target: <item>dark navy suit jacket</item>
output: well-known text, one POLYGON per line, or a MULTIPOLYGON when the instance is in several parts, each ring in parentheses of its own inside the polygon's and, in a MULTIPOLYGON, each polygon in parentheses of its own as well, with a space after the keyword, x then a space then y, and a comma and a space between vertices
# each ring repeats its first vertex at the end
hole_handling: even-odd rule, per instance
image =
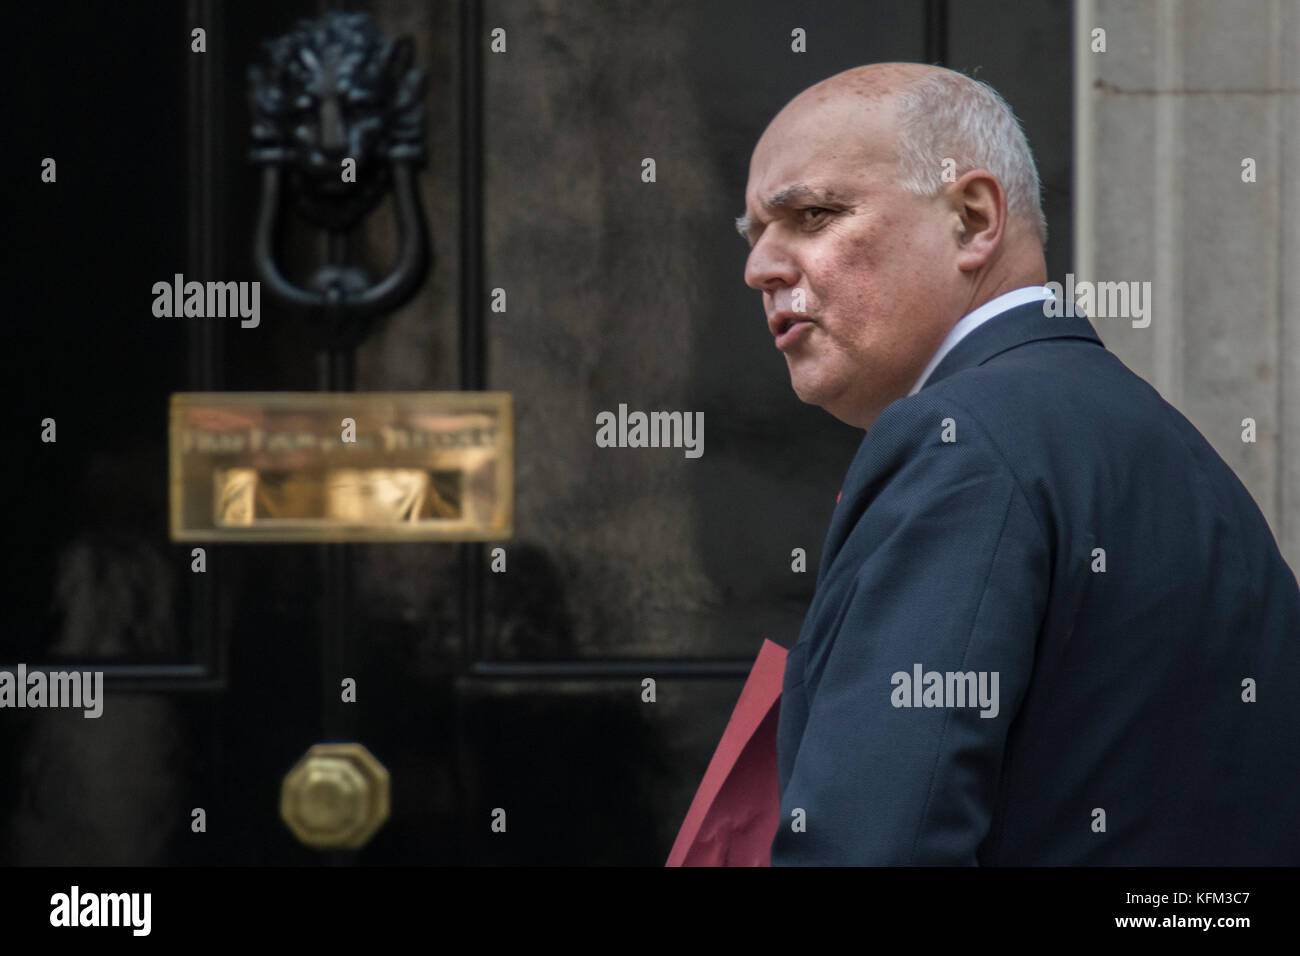
POLYGON ((916 395, 893 401, 870 427, 851 465, 826 538, 814 597, 785 669, 777 743, 781 817, 772 847, 772 864, 1096 865, 1300 864, 1300 590, 1253 498, 1195 427, 1103 346, 1087 318, 1046 318, 1039 302, 996 315, 954 346, 916 395), (959 695, 980 672, 998 675, 998 712, 988 718, 959 695), (926 674, 912 699, 903 695, 917 669, 926 674))

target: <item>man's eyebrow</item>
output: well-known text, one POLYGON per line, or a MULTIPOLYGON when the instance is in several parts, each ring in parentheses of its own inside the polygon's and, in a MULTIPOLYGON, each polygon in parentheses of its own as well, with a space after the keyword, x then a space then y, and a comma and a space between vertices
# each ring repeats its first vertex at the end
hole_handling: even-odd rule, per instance
MULTIPOLYGON (((779 190, 769 198, 760 202, 766 211, 789 207, 797 203, 825 203, 837 201, 833 191, 814 187, 802 182, 796 182, 779 190)), ((746 213, 736 218, 735 223, 738 233, 748 241, 754 224, 746 213)))

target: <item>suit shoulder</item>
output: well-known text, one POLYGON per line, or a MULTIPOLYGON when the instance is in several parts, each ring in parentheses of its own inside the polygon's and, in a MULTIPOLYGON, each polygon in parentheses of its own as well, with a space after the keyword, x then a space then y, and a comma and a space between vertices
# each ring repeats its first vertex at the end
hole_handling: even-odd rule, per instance
POLYGON ((1148 383, 1113 354, 1096 343, 1070 339, 1039 340, 1012 348, 977 366, 961 370, 911 397, 961 407, 1006 448, 1007 453, 1019 455, 1025 442, 1042 449, 1065 437, 1076 442, 1084 438, 1106 444, 1149 441, 1152 428, 1169 433, 1182 432, 1185 419, 1148 383))

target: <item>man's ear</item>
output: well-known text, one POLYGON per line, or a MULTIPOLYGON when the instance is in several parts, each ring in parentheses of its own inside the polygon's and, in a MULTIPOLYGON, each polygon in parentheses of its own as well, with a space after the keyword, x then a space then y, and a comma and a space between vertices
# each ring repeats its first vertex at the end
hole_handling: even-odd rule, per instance
POLYGON ((1006 227, 1007 209, 1005 194, 998 180, 988 170, 976 169, 966 173, 948 188, 952 204, 962 224, 957 239, 959 246, 956 265, 963 271, 971 271, 984 265, 1000 245, 1006 227))

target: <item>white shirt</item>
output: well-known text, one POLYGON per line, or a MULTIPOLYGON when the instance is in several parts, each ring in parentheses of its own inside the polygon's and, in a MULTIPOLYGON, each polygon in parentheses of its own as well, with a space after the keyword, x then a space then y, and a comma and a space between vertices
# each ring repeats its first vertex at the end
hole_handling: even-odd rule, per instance
POLYGON ((981 305, 960 319, 950 331, 924 369, 908 395, 915 395, 947 354, 967 335, 982 324, 998 315, 1018 306, 1052 297, 1054 293, 1046 286, 1029 286, 1007 292, 981 305))

